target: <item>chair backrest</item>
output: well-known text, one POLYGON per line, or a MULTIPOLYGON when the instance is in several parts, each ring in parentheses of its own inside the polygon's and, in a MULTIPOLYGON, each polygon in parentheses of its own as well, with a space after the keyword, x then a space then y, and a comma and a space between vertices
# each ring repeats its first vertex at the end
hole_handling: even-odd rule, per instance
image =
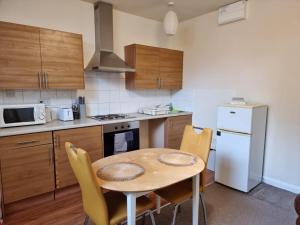
POLYGON ((81 190, 83 205, 85 212, 96 225, 109 225, 109 219, 107 207, 105 199, 103 194, 100 188, 97 184, 95 176, 92 169, 91 164, 90 158, 87 152, 79 148, 75 148, 71 143, 67 142, 65 144, 66 151, 69 159, 70 164, 75 175, 79 183, 81 190))
POLYGON ((296 197, 295 201, 294 206, 295 204, 295 209, 298 215, 297 222, 296 220, 296 225, 300 225, 300 194, 296 197))
MULTIPOLYGON (((198 134, 191 125, 187 125, 185 128, 182 141, 181 144, 180 150, 188 152, 195 154, 201 158, 204 161, 205 165, 205 169, 206 169, 207 164, 211 146, 212 136, 212 129, 208 128, 204 128, 201 133, 198 134)), ((205 179, 205 173, 206 171, 204 170, 201 174, 200 181, 200 185, 201 191, 204 191, 205 179)))

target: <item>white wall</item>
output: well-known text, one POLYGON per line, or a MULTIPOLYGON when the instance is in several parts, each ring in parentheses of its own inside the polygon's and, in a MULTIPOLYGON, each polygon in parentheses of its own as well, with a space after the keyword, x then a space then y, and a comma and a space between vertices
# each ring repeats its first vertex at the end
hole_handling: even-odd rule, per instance
POLYGON ((269 105, 269 114, 264 172, 265 180, 270 183, 300 193, 300 125, 300 103, 299 99, 300 93, 300 0, 248 0, 249 17, 247 20, 221 26, 217 26, 217 11, 186 21, 180 25, 179 34, 173 39, 172 44, 184 50, 184 90, 173 94, 173 99, 179 106, 185 101, 189 103, 186 107, 190 107, 194 113, 194 123, 204 126, 216 127, 216 105, 229 101, 231 96, 243 96, 249 101, 265 103, 269 105))
MULTIPOLYGON (((77 95, 86 95, 87 109, 88 115, 137 111, 138 107, 149 105, 155 105, 161 103, 167 103, 171 100, 170 91, 127 91, 125 88, 124 74, 89 73, 85 75, 86 89, 77 91, 63 91, 59 90, 43 91, 29 91, 21 90, 14 92, 15 96, 11 96, 12 93, 0 91, 0 103, 34 103, 43 100, 49 105, 53 107, 66 106, 70 105, 77 95)), ((84 60, 86 66, 94 52, 94 16, 93 5, 79 0, 0 0, 0 20, 5 21, 71 32, 83 34, 84 60)), ((114 10, 114 50, 119 56, 124 57, 124 46, 133 43, 139 43, 157 46, 163 46, 168 42, 162 31, 162 24, 156 21, 143 18, 114 10)))

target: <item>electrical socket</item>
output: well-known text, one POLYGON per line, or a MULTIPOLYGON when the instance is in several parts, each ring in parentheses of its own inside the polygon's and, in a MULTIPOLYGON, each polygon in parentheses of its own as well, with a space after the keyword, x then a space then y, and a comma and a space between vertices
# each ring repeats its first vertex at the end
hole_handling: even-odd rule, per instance
POLYGON ((6 90, 5 92, 5 96, 8 97, 16 97, 16 92, 13 90, 6 90))

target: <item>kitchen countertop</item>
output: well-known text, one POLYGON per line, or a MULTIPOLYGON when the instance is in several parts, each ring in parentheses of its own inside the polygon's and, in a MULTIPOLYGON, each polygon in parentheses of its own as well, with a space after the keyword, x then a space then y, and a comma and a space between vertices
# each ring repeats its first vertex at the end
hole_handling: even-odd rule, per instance
POLYGON ((159 115, 155 116, 137 113, 131 113, 127 114, 129 118, 104 121, 99 121, 89 118, 78 120, 64 122, 64 121, 55 120, 45 124, 40 125, 24 126, 21 127, 3 128, 0 129, 0 137, 10 136, 17 135, 25 134, 42 132, 60 130, 76 128, 93 126, 109 124, 120 123, 125 122, 136 121, 156 119, 172 117, 176 116, 191 115, 191 112, 180 112, 178 113, 172 113, 163 115, 159 115))

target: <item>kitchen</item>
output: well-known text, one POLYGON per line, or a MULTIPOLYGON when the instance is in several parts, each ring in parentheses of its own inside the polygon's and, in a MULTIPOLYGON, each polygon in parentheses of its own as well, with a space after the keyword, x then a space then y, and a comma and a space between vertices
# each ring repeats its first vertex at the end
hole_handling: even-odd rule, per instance
MULTIPOLYGON (((197 127, 210 127, 217 130, 217 106, 229 102, 232 97, 241 95, 254 102, 261 102, 271 106, 268 122, 267 141, 264 175, 265 182, 278 187, 298 193, 298 178, 291 175, 286 180, 284 173, 276 172, 272 165, 277 162, 270 149, 276 149, 273 144, 274 136, 279 135, 274 122, 280 116, 277 102, 274 99, 282 98, 275 94, 273 99, 269 92, 273 89, 263 80, 257 83, 257 77, 251 80, 250 72, 241 72, 246 61, 251 62, 260 68, 259 62, 254 62, 252 57, 255 53, 248 50, 244 60, 240 59, 234 55, 240 53, 233 42, 245 36, 239 33, 233 37, 228 33, 232 30, 242 30, 249 26, 253 29, 253 22, 264 35, 269 34, 256 24, 258 18, 262 19, 262 12, 270 3, 259 3, 254 0, 248 3, 250 14, 247 20, 217 27, 216 12, 207 14, 209 27, 205 27, 205 22, 200 19, 194 19, 205 32, 197 33, 197 29, 193 29, 193 21, 179 24, 178 33, 173 36, 166 36, 160 21, 149 19, 118 9, 113 9, 113 44, 114 53, 126 61, 125 45, 129 48, 151 46, 149 50, 171 49, 183 53, 181 79, 176 80, 175 88, 166 85, 174 85, 163 80, 159 77, 143 80, 132 80, 133 76, 112 72, 86 72, 82 80, 74 82, 69 78, 65 83, 57 77, 43 76, 43 72, 51 74, 51 67, 41 72, 40 79, 42 83, 38 91, 25 86, 33 83, 15 79, 16 83, 21 86, 10 89, 6 86, 1 86, 0 96, 0 105, 15 104, 37 104, 41 101, 46 104, 54 120, 44 125, 8 128, 1 128, 0 135, 7 136, 46 132, 43 145, 53 145, 55 158, 55 147, 63 153, 65 141, 78 142, 80 138, 85 139, 94 137, 99 141, 86 143, 82 148, 91 151, 101 145, 102 132, 105 139, 105 124, 109 123, 130 122, 139 120, 139 148, 168 146, 175 149, 179 148, 184 126, 191 123, 197 127), (78 102, 78 96, 85 96, 86 116, 92 116, 114 114, 128 114, 126 120, 120 120, 98 121, 90 118, 65 122, 57 120, 59 108, 69 108, 73 103, 78 102), (174 109, 186 111, 156 117, 136 114, 140 109, 172 103, 174 109), (244 82, 254 83, 260 91, 256 92, 246 86, 244 82), (218 44, 211 46, 206 45, 196 46, 198 42, 209 43, 209 39, 218 44), (222 40, 216 40, 217 35, 223 35, 228 45, 221 45, 222 40), (243 73, 243 77, 232 77, 231 73, 239 74, 243 73), (229 79, 219 78, 218 74, 226 74, 229 79), (217 61, 213 64, 207 58, 215 57, 217 61), (202 59, 194 65, 193 61, 199 57, 202 59), (216 69, 213 65, 222 68, 223 72, 216 69), (87 129, 78 133, 74 129, 87 129), (177 119, 179 128, 174 128, 177 119), (233 86, 236 81, 241 87, 233 86), (168 128, 175 133, 167 133, 168 128), (222 49, 222 53, 218 54, 218 49, 222 49), (136 43, 141 45, 131 46, 136 43), (199 66, 204 69, 199 71, 199 66), (211 74, 210 79, 206 74, 211 74), (246 79, 242 83, 240 79, 246 79), (197 74, 201 74, 201 79, 197 74)), ((47 60, 47 35, 57 30, 72 34, 82 34, 82 55, 76 54, 78 61, 83 60, 82 68, 87 68, 89 63, 97 49, 97 32, 95 32, 94 9, 93 4, 82 1, 33 1, 2 1, 0 3, 0 21, 32 26, 44 29, 45 53, 43 60, 47 60)), ((52 182, 55 180, 57 187, 74 183, 73 171, 66 171, 64 165, 69 163, 65 155, 54 160, 50 170, 62 168, 51 175, 52 182), (64 181, 61 174, 65 172, 73 177, 64 181)), ((276 16, 280 6, 278 2, 270 12, 273 19, 281 24, 276 16)), ((164 60, 158 60, 156 66, 152 65, 149 69, 153 74, 157 74, 160 69, 159 62, 164 60)), ((266 68, 277 60, 266 56, 264 63, 266 68)), ((213 170, 215 162, 214 157, 215 151, 211 151, 210 163, 208 167, 213 170)), ((292 4, 298 5, 294 2, 285 4, 285 17, 289 18, 288 13, 292 4)), ((298 143, 294 139, 289 142, 289 148, 294 150, 298 143)), ((297 158, 295 152, 290 149, 289 159, 297 158)), ((276 44, 275 40, 266 45, 268 50, 276 44)), ((216 147, 217 136, 214 135, 212 149, 216 147)), ((253 73, 261 74, 263 71, 253 69, 253 73)), ((165 14, 169 10, 167 6, 162 8, 165 14)), ((294 163, 290 163, 295 172, 297 168, 294 163)), ((290 125, 291 129, 297 134, 297 129, 290 125)), ((37 74, 34 81, 39 85, 37 74)), ((41 68, 38 61, 35 68, 41 68)), ((69 67, 66 61, 62 67, 69 67)), ((50 155, 47 148, 44 154, 50 155)), ((288 95, 291 99, 295 95, 288 95)), ((258 46, 263 43, 258 41, 258 46)), ((244 50, 246 45, 241 45, 244 50)), ((17 196, 12 194, 12 198, 17 196)))

